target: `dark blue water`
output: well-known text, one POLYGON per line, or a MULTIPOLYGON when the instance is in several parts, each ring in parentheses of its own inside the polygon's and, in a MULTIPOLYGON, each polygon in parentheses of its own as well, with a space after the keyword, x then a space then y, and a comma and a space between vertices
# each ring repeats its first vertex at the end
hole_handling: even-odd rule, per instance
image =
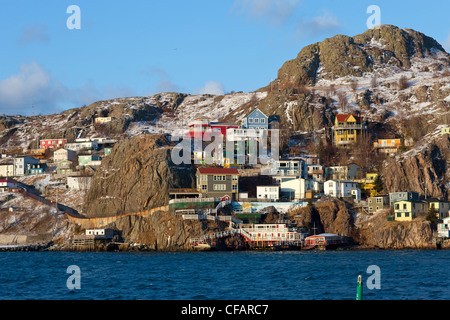
POLYGON ((431 300, 450 299, 450 281, 448 276, 450 259, 450 251, 442 250, 424 251, 338 251, 316 252, 209 252, 187 253, 85 253, 67 252, 0 252, 0 299, 51 299, 63 299, 128 300, 133 299, 156 300, 314 300, 355 300, 358 275, 363 275, 363 300, 431 300), (69 290, 66 285, 69 276, 67 269, 71 264, 80 267, 80 289, 69 290), (366 285, 371 273, 366 273, 369 265, 377 265, 380 269, 380 289, 369 290, 366 285))

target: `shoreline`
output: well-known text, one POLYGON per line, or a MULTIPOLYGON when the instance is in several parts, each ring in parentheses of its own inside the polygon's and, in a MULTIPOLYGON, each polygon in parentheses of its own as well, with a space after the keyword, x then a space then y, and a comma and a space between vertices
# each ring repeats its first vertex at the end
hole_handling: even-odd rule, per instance
POLYGON ((173 253, 181 252, 185 253, 194 252, 245 252, 299 252, 321 252, 326 251, 330 252, 337 251, 397 251, 413 250, 418 251, 443 250, 449 250, 450 247, 440 247, 433 245, 419 248, 415 247, 393 248, 383 248, 375 246, 357 245, 345 246, 324 250, 316 249, 306 250, 296 249, 292 250, 286 249, 276 250, 272 248, 262 249, 227 249, 223 250, 211 249, 179 249, 157 250, 150 248, 145 245, 134 246, 126 249, 121 249, 117 247, 114 248, 107 246, 88 248, 89 247, 76 249, 56 244, 50 243, 44 243, 16 245, 0 245, 0 253, 3 252, 116 252, 120 253, 133 252, 173 253))

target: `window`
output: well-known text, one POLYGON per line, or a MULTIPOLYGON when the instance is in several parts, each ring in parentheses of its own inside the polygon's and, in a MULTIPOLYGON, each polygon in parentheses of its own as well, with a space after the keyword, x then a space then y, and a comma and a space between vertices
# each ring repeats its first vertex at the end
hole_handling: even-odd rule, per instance
POLYGON ((201 175, 201 180, 203 181, 207 181, 207 175, 201 175))
POLYGON ((395 204, 395 209, 398 210, 399 210, 399 204, 395 204))
POLYGON ((226 185, 224 184, 214 184, 213 189, 215 191, 222 191, 226 190, 226 185))
POLYGON ((405 212, 405 217, 409 217, 409 212, 405 212))
POLYGON ((397 213, 397 217, 400 218, 401 217, 401 213, 397 213))
POLYGON ((214 176, 213 180, 216 181, 224 181, 226 180, 226 176, 221 176, 222 175, 218 176, 214 176))
POLYGON ((257 118, 255 118, 254 121, 254 123, 259 123, 259 119, 257 118))
POLYGON ((405 204, 403 204, 403 209, 406 210, 407 209, 407 205, 405 204))
POLYGON ((237 191, 238 187, 237 185, 232 185, 232 189, 233 191, 237 191))
POLYGON ((237 181, 238 180, 238 176, 237 175, 233 175, 232 178, 233 181, 237 181))
POLYGON ((207 190, 207 185, 202 185, 202 190, 207 190))
POLYGON ((263 118, 259 119, 261 120, 261 123, 265 123, 265 119, 263 118))
POLYGON ((381 203, 382 201, 382 199, 381 198, 377 198, 377 203, 381 203))
POLYGON ((253 123, 253 119, 251 118, 249 119, 248 120, 249 123, 253 123))

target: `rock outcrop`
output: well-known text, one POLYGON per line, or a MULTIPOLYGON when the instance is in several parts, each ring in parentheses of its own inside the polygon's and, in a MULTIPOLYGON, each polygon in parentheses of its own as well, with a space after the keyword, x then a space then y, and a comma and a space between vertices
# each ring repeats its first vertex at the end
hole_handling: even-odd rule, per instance
POLYGON ((166 135, 156 135, 146 134, 123 140, 114 146, 111 154, 102 161, 102 165, 94 175, 91 182, 91 186, 85 197, 83 213, 89 217, 104 217, 137 212, 168 204, 168 192, 170 188, 194 186, 193 172, 190 168, 176 167, 171 160, 171 153, 172 145, 166 135))
POLYGON ((447 136, 442 136, 437 139, 432 141, 421 150, 411 150, 407 152, 401 157, 388 158, 384 165, 381 173, 383 178, 383 182, 386 192, 403 191, 415 191, 427 196, 431 197, 447 199, 448 195, 445 184, 447 180, 447 163, 450 159, 450 138, 447 136))
POLYGON ((386 212, 379 212, 365 221, 365 222, 358 226, 360 238, 359 240, 360 244, 371 247, 376 247, 386 249, 421 249, 436 248, 434 240, 432 224, 421 217, 416 218, 410 222, 404 222, 388 221, 386 212))
MULTIPOLYGON (((419 32, 409 29, 403 29, 390 25, 383 25, 378 28, 368 30, 362 34, 351 37, 343 35, 337 35, 321 42, 313 44, 303 48, 295 59, 285 62, 278 72, 278 78, 272 82, 271 86, 279 87, 287 85, 291 87, 302 85, 310 86, 315 84, 319 78, 319 73, 325 79, 333 79, 339 77, 351 76, 360 77, 366 73, 373 72, 377 65, 392 66, 400 68, 410 68, 412 57, 424 58, 431 56, 437 51, 445 52, 442 46, 435 40, 419 32)), ((441 69, 449 66, 449 60, 443 62, 436 68, 441 69)))
POLYGON ((326 232, 340 235, 350 237, 354 231, 353 215, 347 206, 345 202, 337 199, 332 199, 324 201, 318 202, 314 205, 310 205, 293 211, 287 216, 299 225, 307 228, 311 234, 315 233, 318 234, 326 232))

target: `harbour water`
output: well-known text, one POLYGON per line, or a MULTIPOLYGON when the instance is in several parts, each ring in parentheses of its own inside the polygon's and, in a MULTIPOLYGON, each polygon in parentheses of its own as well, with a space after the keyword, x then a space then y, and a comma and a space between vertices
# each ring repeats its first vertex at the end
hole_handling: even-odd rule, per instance
POLYGON ((364 300, 450 300, 450 281, 447 275, 450 261, 450 250, 356 251, 286 252, 193 252, 189 253, 57 252, 0 252, 0 300, 85 300, 293 300, 355 300, 357 277, 362 274, 364 300), (78 266, 80 289, 68 289, 68 280, 73 274, 68 272, 68 266, 78 266), (370 266, 379 267, 378 279, 373 271, 370 266), (378 284, 379 288, 373 288, 373 284, 378 284))

